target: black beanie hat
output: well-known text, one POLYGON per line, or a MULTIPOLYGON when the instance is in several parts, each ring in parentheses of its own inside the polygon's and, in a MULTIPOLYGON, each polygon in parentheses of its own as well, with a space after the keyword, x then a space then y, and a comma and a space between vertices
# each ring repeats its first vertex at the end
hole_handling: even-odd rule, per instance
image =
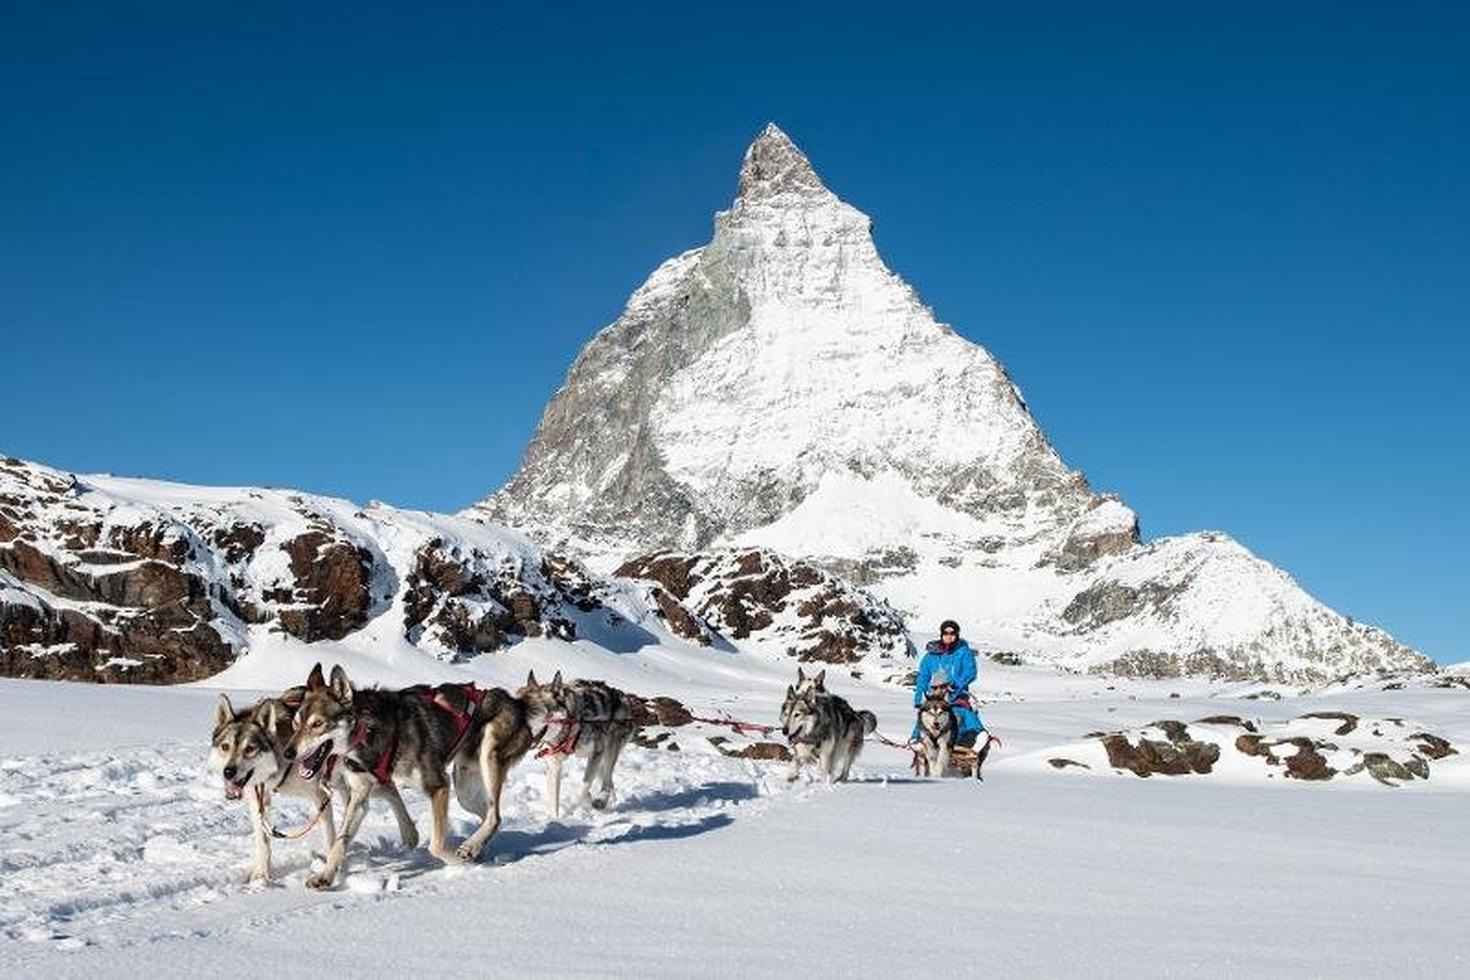
POLYGON ((955 621, 951 619, 945 619, 940 625, 939 632, 942 634, 947 628, 952 628, 958 638, 960 631, 959 624, 955 621))

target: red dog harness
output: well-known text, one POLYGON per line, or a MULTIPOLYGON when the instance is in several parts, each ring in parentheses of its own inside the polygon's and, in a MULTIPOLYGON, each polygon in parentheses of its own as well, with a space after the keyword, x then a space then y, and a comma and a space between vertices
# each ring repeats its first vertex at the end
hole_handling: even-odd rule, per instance
MULTIPOLYGON (((428 704, 449 714, 453 725, 453 731, 449 756, 455 755, 472 724, 486 693, 471 682, 455 685, 444 685, 419 691, 428 704), (444 697, 445 688, 458 688, 466 699, 466 709, 459 709, 444 697)), ((396 759, 398 736, 395 730, 385 750, 369 771, 381 784, 390 782, 396 759)), ((359 717, 349 740, 349 748, 356 748, 365 742, 373 722, 371 714, 364 714, 359 717)), ((329 777, 335 756, 328 760, 324 778, 329 777)))
POLYGON ((422 692, 425 699, 429 704, 442 710, 449 714, 454 726, 450 752, 451 756, 458 750, 474 719, 486 694, 472 682, 467 682, 457 685, 443 685, 422 692), (466 708, 462 710, 457 708, 443 696, 444 688, 459 688, 466 700, 466 708))

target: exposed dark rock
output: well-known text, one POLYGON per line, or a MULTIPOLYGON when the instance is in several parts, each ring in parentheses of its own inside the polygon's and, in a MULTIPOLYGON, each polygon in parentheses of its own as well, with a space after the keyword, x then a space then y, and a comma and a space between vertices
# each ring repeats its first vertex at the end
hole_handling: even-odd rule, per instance
POLYGON ((1064 769, 1070 767, 1078 767, 1090 770, 1090 765, 1067 758, 1061 757, 1054 757, 1047 760, 1052 767, 1058 769, 1064 769))
POLYGON ((1425 732, 1418 732, 1410 737, 1421 741, 1417 751, 1431 760, 1438 760, 1457 753, 1449 741, 1441 737, 1425 732))
POLYGON ((1342 723, 1335 731, 1335 735, 1341 736, 1349 734, 1357 727, 1359 720, 1358 716, 1344 712, 1323 711, 1307 713, 1300 717, 1307 719, 1313 719, 1336 720, 1342 723))
POLYGON ((658 582, 674 596, 681 600, 688 598, 691 588, 701 580, 695 569, 700 563, 700 556, 659 553, 629 560, 619 567, 614 573, 617 577, 647 579, 658 582))
POLYGON ((1135 746, 1125 735, 1108 735, 1101 739, 1112 767, 1126 769, 1141 777, 1146 777, 1153 774, 1173 775, 1208 774, 1219 757, 1219 746, 1212 743, 1195 741, 1185 738, 1178 742, 1168 742, 1140 738, 1135 746))
POLYGON ((1169 741, 1176 745, 1189 741, 1187 724, 1176 720, 1160 720, 1150 723, 1149 727, 1157 728, 1164 732, 1169 741))
POLYGON ((1062 619, 1071 624, 1093 629, 1114 621, 1132 616, 1147 606, 1158 608, 1166 607, 1171 600, 1187 588, 1187 581, 1171 586, 1151 582, 1139 589, 1109 580, 1102 580, 1077 594, 1062 613, 1062 619))
POLYGON ((672 741, 674 733, 667 731, 650 734, 638 728, 631 737, 632 743, 640 747, 650 749, 663 749, 671 751, 679 751, 677 742, 672 741))
POLYGON ((542 557, 541 575, 573 605, 582 612, 592 612, 602 607, 602 603, 594 597, 592 580, 585 568, 575 561, 565 556, 549 552, 542 557))
POLYGON ((222 550, 226 561, 231 564, 238 564, 249 560, 266 539, 265 531, 260 525, 247 523, 238 523, 225 527, 216 528, 211 538, 213 544, 222 550))
POLYGON ((1393 785, 1393 781, 1405 782, 1410 781, 1414 778, 1414 774, 1407 768, 1393 759, 1385 753, 1379 752, 1369 752, 1364 754, 1362 762, 1371 776, 1380 783, 1387 785, 1393 785))
POLYGON ((755 637, 784 639, 787 652, 800 661, 842 664, 857 662, 872 650, 908 649, 903 621, 892 608, 809 562, 788 560, 770 551, 748 549, 707 555, 654 554, 626 561, 615 574, 658 583, 649 593, 660 615, 677 634, 696 638, 712 630, 737 641, 755 637))
POLYGON ((649 595, 654 604, 654 610, 675 635, 691 640, 703 646, 711 646, 712 638, 708 627, 690 611, 663 586, 656 583, 649 586, 649 595))
POLYGON ((1233 715, 1215 715, 1200 719, 1196 723, 1202 724, 1231 725, 1242 728, 1249 732, 1256 732, 1257 728, 1254 723, 1233 715))
POLYGON ((692 713, 680 702, 668 696, 658 696, 651 698, 632 698, 634 724, 643 727, 649 726, 678 727, 691 723, 693 719, 692 713))
POLYGON ((280 545, 289 557, 291 571, 296 583, 296 597, 301 606, 279 610, 278 619, 284 631, 306 642, 322 639, 339 639, 366 624, 372 603, 370 588, 373 566, 371 553, 318 529, 301 534, 280 545))
MULTIPOLYGON (((1073 532, 1064 543, 1055 556, 1057 567, 1065 571, 1085 568, 1103 556, 1126 553, 1139 543, 1140 535, 1136 517, 1129 526, 1094 530, 1082 530, 1073 532)), ((1104 502, 1100 497, 1098 504, 1104 502)))
POLYGON ((1283 744, 1290 744, 1296 747, 1296 752, 1283 758, 1286 768, 1286 773, 1289 778, 1313 781, 1323 781, 1331 779, 1337 772, 1317 750, 1320 744, 1306 737, 1296 737, 1274 743, 1272 747, 1283 744))
POLYGON ((751 742, 737 749, 729 748, 730 740, 723 736, 708 736, 707 740, 724 756, 769 761, 790 761, 791 751, 788 746, 776 742, 764 741, 751 742))
POLYGON ((1269 761, 1275 761, 1268 745, 1265 744, 1263 738, 1258 734, 1241 734, 1235 741, 1235 746, 1238 751, 1248 756, 1265 758, 1269 761))

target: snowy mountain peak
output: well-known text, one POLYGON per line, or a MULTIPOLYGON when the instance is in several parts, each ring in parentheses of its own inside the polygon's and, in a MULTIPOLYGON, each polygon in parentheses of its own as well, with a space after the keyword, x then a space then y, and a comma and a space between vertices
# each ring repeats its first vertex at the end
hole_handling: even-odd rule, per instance
POLYGON ((803 194, 818 193, 830 195, 805 155, 773 121, 768 124, 747 149, 739 176, 738 197, 743 200, 754 200, 782 194, 803 194))
POLYGON ((532 528, 561 528, 589 549, 619 558, 657 548, 698 549, 780 519, 832 478, 894 474, 917 495, 991 523, 989 533, 1030 538, 1040 526, 1067 526, 1093 503, 1083 479, 1065 467, 1034 423, 1010 380, 989 353, 940 324, 908 285, 885 265, 875 246, 868 217, 827 190, 791 138, 772 124, 750 146, 742 166, 739 197, 717 216, 711 242, 663 263, 633 295, 622 316, 584 347, 543 417, 520 472, 505 489, 476 508, 479 516, 532 528))
POLYGON ((631 297, 622 315, 585 345, 543 415, 519 471, 505 487, 470 510, 472 518, 513 525, 609 571, 634 555, 753 546, 809 560, 867 586, 925 624, 956 616, 981 645, 1086 667, 1122 671, 1318 678, 1381 666, 1424 665, 1418 654, 1319 605, 1278 571, 1217 534, 1141 545, 1137 517, 1121 500, 1096 495, 1056 454, 1004 369, 988 352, 943 324, 879 255, 867 216, 826 189, 802 150, 773 123, 751 144, 742 163, 737 198, 716 216, 710 242, 665 261, 631 297))

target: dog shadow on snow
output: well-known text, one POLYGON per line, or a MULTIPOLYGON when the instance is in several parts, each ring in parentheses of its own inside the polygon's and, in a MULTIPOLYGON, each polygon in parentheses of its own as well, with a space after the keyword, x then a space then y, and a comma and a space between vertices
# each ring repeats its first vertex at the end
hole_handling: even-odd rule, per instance
POLYGON ((678 822, 638 822, 640 817, 664 814, 717 803, 738 803, 755 797, 760 793, 755 785, 723 780, 672 792, 652 792, 629 797, 616 803, 596 823, 572 819, 551 820, 538 829, 503 828, 491 842, 488 861, 497 865, 511 864, 527 857, 547 854, 582 843, 608 846, 646 841, 686 839, 731 825, 735 818, 723 812, 705 814, 678 822))

